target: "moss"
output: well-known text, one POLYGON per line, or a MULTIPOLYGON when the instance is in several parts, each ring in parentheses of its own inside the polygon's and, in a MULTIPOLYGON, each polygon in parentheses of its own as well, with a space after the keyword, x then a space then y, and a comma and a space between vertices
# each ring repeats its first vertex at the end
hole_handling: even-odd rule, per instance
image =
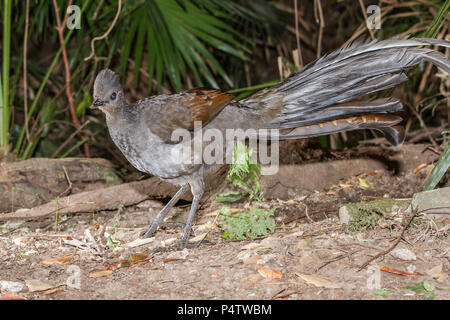
POLYGON ((104 178, 108 186, 117 185, 122 183, 122 181, 114 171, 115 170, 109 169, 108 169, 104 171, 104 178))
POLYGON ((392 217, 387 216, 392 212, 393 206, 405 207, 409 205, 410 201, 408 200, 384 199, 380 200, 377 200, 352 204, 347 204, 346 207, 351 218, 347 230, 348 232, 353 233, 360 232, 369 229, 373 229, 381 224, 381 220, 388 220, 392 221, 392 217))

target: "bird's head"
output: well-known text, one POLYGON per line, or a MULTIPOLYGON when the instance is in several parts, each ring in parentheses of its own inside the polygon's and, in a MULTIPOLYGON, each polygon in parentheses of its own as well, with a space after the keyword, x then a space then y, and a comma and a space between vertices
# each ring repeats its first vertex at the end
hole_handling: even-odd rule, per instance
POLYGON ((91 106, 92 109, 98 108, 105 112, 113 112, 117 110, 125 105, 125 99, 122 87, 120 83, 119 76, 114 72, 109 69, 104 69, 98 74, 94 83, 93 98, 93 103, 91 106))

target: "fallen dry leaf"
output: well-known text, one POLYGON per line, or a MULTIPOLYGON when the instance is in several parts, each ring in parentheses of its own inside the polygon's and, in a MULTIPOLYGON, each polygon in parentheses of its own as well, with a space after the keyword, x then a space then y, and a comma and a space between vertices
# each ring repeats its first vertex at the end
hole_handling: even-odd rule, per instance
POLYGON ((44 295, 49 295, 54 293, 57 292, 63 291, 63 289, 61 288, 53 288, 55 289, 51 289, 44 292, 44 295))
POLYGON ((150 257, 145 253, 133 253, 135 254, 131 254, 131 263, 136 263, 148 260, 152 257, 150 257))
POLYGON ((377 175, 377 173, 375 172, 367 172, 369 173, 364 173, 357 176, 358 177, 364 177, 377 175))
POLYGON ((244 265, 251 264, 258 264, 259 261, 263 261, 261 256, 259 255, 256 255, 252 256, 244 260, 243 259, 243 263, 244 265))
POLYGON ((96 278, 105 276, 110 275, 114 272, 111 270, 102 270, 104 271, 93 272, 89 274, 89 277, 92 278, 96 278))
POLYGON ((6 292, 1 294, 0 295, 0 300, 25 300, 25 299, 15 295, 11 293, 6 292))
POLYGON ((41 265, 51 265, 56 263, 61 264, 63 264, 72 259, 72 256, 70 255, 66 255, 66 256, 59 258, 45 259, 40 262, 41 265))
POLYGON ((127 248, 132 248, 144 245, 149 243, 153 241, 154 241, 155 238, 153 237, 149 238, 144 238, 146 239, 137 238, 137 239, 123 245, 120 247, 127 248))
POLYGON ((413 170, 413 173, 416 174, 424 168, 427 167, 427 163, 423 163, 421 164, 413 170))
POLYGON ((208 233, 209 232, 205 232, 190 239, 189 242, 194 243, 201 241, 203 241, 206 236, 208 233))
POLYGON ((258 273, 265 278, 270 279, 281 279, 282 277, 282 272, 265 268, 261 267, 262 268, 258 268, 258 273))
POLYGON ((443 265, 441 264, 434 267, 427 271, 426 270, 426 274, 433 278, 442 283, 446 281, 447 277, 447 273, 446 273, 442 271, 443 267, 443 265))
POLYGON ((256 273, 255 274, 251 274, 248 276, 248 280, 253 282, 259 280, 261 276, 260 274, 256 273))
POLYGON ((47 283, 41 281, 39 280, 31 279, 29 280, 25 280, 25 282, 30 292, 44 291, 52 288, 55 287, 47 283))
POLYGON ((164 262, 176 261, 181 260, 185 260, 189 253, 189 251, 187 248, 183 249, 184 250, 174 252, 168 255, 164 260, 164 262))
POLYGON ((174 243, 176 242, 177 238, 171 238, 161 241, 161 246, 165 247, 169 246, 174 243))
POLYGON ((326 279, 308 275, 296 273, 296 274, 306 282, 310 284, 312 284, 317 287, 322 287, 326 288, 335 289, 341 288, 341 286, 331 281, 326 279))

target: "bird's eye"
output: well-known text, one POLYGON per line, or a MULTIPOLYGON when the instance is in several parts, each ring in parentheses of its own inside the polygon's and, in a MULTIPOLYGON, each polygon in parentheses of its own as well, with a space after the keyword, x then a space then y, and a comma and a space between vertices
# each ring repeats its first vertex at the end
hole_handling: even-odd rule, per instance
POLYGON ((114 91, 111 95, 111 100, 115 100, 116 98, 116 94, 114 91))

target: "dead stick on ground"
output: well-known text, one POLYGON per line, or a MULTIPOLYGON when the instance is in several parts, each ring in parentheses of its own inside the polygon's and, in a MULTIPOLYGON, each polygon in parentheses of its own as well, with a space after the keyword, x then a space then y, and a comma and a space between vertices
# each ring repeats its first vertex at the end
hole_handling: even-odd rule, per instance
MULTIPOLYGON (((95 212, 105 210, 113 210, 117 208, 121 205, 128 206, 141 202, 149 198, 164 198, 174 194, 177 188, 163 181, 156 177, 152 178, 140 181, 117 185, 102 189, 82 192, 67 196, 59 199, 59 215, 87 212, 95 212)), ((0 214, 0 221, 16 219, 39 219, 55 212, 57 208, 55 201, 51 201, 47 203, 30 209, 20 209, 12 213, 0 214)))
POLYGON ((358 270, 358 272, 365 268, 367 266, 372 262, 378 258, 387 254, 393 250, 398 244, 401 240, 406 230, 413 220, 416 217, 420 214, 425 213, 425 212, 439 209, 450 209, 450 207, 438 207, 430 208, 419 211, 417 211, 417 207, 413 209, 411 205, 412 216, 407 223, 403 228, 401 233, 397 238, 393 244, 387 249, 379 253, 364 263, 358 270))

